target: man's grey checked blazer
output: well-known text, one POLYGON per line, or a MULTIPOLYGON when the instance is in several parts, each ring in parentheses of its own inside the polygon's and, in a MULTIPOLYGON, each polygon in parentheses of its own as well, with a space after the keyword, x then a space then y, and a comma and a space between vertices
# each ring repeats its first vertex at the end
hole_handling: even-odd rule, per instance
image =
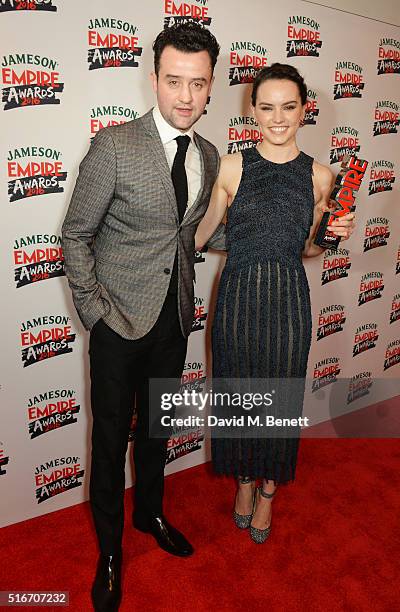
MULTIPOLYGON (((66 272, 78 313, 85 327, 89 330, 100 318, 121 336, 130 339, 137 339, 145 335, 155 324, 167 294, 177 246, 179 255, 178 295, 179 313, 183 335, 187 337, 191 330, 194 311, 194 236, 197 226, 206 210, 219 165, 219 155, 214 145, 195 133, 194 138, 200 153, 202 168, 202 186, 198 196, 179 225, 177 204, 169 167, 151 110, 143 117, 115 127, 104 128, 97 133, 87 154, 80 165, 79 174, 62 230, 62 240, 66 272)), ((223 249, 225 245, 224 227, 220 226, 210 241, 209 246, 223 249)))

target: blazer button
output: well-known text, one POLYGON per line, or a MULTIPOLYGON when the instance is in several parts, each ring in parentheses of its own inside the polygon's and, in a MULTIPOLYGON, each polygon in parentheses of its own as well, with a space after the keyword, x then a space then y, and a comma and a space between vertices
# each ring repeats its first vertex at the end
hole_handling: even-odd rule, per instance
POLYGON ((164 271, 165 274, 170 274, 170 268, 165 268, 164 271))

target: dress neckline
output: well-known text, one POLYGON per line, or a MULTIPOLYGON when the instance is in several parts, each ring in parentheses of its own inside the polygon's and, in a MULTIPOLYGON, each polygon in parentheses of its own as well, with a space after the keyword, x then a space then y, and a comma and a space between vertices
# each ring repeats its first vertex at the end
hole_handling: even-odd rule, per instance
POLYGON ((286 162, 280 163, 274 162, 271 160, 263 156, 258 150, 256 146, 254 147, 253 147, 257 155, 263 160, 275 166, 284 166, 288 164, 292 163, 300 158, 303 154, 304 153, 300 150, 298 155, 294 158, 286 162))

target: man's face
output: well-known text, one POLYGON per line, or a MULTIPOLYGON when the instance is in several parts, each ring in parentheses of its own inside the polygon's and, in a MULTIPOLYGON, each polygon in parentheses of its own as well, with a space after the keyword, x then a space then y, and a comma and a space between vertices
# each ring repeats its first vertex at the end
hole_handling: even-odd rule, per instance
POLYGON ((202 115, 210 93, 213 80, 210 56, 207 51, 188 53, 180 51, 171 46, 167 46, 161 53, 158 79, 155 73, 151 74, 153 89, 157 96, 158 106, 163 117, 170 125, 183 132, 187 131, 202 115))

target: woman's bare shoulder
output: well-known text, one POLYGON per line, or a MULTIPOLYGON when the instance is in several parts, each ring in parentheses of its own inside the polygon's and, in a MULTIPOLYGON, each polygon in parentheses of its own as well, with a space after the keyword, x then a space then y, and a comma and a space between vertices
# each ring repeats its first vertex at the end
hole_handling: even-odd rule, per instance
POLYGON ((242 156, 241 152, 235 152, 237 153, 227 154, 222 156, 221 159, 221 165, 223 165, 227 168, 234 168, 241 167, 242 163, 242 156))
POLYGON ((238 153, 228 154, 221 157, 221 162, 219 174, 219 180, 226 184, 229 183, 237 177, 241 175, 242 163, 242 156, 240 152, 236 152, 238 153))
POLYGON ((321 188, 328 187, 332 185, 334 180, 334 175, 331 169, 327 166, 322 164, 314 159, 313 164, 313 168, 314 182, 321 188))

